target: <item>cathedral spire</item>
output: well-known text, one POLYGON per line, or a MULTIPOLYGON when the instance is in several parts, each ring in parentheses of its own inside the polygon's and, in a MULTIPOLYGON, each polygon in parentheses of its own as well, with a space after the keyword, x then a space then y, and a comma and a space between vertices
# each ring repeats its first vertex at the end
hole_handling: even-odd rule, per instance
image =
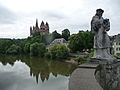
POLYGON ((44 26, 44 22, 42 21, 40 26, 44 26))
POLYGON ((48 22, 46 22, 46 25, 49 29, 49 25, 48 22))
POLYGON ((36 19, 36 27, 38 27, 38 19, 36 19))
POLYGON ((32 34, 32 27, 30 25, 30 37, 32 34))

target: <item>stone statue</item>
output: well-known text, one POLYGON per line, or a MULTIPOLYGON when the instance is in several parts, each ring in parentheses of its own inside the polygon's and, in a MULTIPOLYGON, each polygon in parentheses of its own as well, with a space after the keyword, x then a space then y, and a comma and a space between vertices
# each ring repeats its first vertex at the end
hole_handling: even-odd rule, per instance
POLYGON ((91 31, 93 32, 94 36, 94 54, 93 58, 98 59, 104 59, 111 60, 115 59, 110 53, 110 49, 111 45, 110 44, 110 40, 108 35, 107 32, 108 31, 110 30, 110 24, 109 19, 104 19, 102 16, 103 12, 105 11, 101 9, 97 9, 96 12, 95 16, 93 16, 91 23, 91 31))

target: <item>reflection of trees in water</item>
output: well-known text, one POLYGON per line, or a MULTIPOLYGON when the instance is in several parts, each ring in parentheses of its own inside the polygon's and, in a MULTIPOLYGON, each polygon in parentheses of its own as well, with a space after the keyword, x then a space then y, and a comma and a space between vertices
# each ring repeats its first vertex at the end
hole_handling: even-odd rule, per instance
POLYGON ((99 65, 95 73, 95 76, 97 80, 104 90, 120 90, 120 63, 116 63, 111 65, 107 64, 103 64, 99 65))
POLYGON ((57 77, 57 75, 69 76, 73 71, 76 67, 76 65, 70 64, 64 62, 49 60, 37 58, 32 58, 24 56, 2 56, 4 57, 0 58, 0 63, 1 61, 3 65, 6 65, 8 63, 12 65, 13 66, 16 60, 21 60, 21 61, 26 63, 26 66, 27 64, 30 68, 30 76, 35 77, 36 77, 36 82, 38 83, 39 78, 41 78, 41 81, 44 82, 44 81, 49 79, 50 73, 54 76, 57 77))
POLYGON ((38 84, 39 75, 43 83, 46 79, 47 81, 49 78, 50 73, 52 73, 53 76, 57 77, 57 75, 61 75, 68 76, 72 73, 75 68, 75 65, 70 64, 62 62, 50 60, 42 59, 36 60, 38 59, 31 59, 29 64, 28 65, 30 68, 30 74, 31 76, 35 76, 36 77, 36 81, 38 84))
POLYGON ((4 65, 11 64, 9 65, 13 66, 16 60, 20 60, 19 58, 20 56, 15 55, 17 56, 7 55, 0 55, 0 62, 4 65))

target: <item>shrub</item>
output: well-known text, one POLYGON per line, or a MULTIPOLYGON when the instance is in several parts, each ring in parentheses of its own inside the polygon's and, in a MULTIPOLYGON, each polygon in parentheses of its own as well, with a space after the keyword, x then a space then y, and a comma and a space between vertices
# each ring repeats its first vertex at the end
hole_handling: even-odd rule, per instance
POLYGON ((46 52, 45 55, 46 58, 51 58, 50 52, 46 52))
POLYGON ((46 49, 45 44, 41 43, 38 43, 36 42, 30 45, 30 55, 33 56, 38 56, 43 57, 46 51, 46 49))
POLYGON ((91 51, 89 54, 89 58, 93 57, 94 53, 94 51, 91 51))
POLYGON ((51 59, 66 59, 68 57, 69 53, 68 48, 64 45, 53 45, 55 46, 51 46, 48 51, 49 55, 50 55, 51 59))
POLYGON ((75 62, 76 61, 79 63, 85 63, 86 61, 86 59, 81 56, 77 56, 79 57, 75 58, 75 62))
POLYGON ((67 47, 64 45, 58 45, 57 50, 56 57, 59 59, 66 59, 68 57, 69 53, 67 47))

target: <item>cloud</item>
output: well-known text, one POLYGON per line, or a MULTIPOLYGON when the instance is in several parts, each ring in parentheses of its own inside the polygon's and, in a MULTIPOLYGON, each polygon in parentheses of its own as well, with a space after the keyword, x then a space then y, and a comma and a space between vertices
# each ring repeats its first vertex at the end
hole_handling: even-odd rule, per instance
POLYGON ((47 0, 38 0, 31 0, 28 4, 28 0, 24 2, 24 0, 17 0, 19 1, 14 0, 10 1, 11 0, 0 0, 1 4, 5 6, 0 6, 0 10, 1 14, 0 15, 0 24, 2 24, 0 28, 0 37, 7 37, 5 36, 12 38, 23 38, 29 36, 29 27, 35 25, 35 23, 36 17, 39 21, 39 26, 41 22, 41 21, 48 22, 50 26, 50 32, 52 32, 55 30, 57 30, 60 34, 63 29, 68 28, 70 31, 72 35, 72 33, 76 33, 80 30, 90 30, 90 23, 92 18, 95 14, 97 8, 101 8, 105 11, 103 15, 104 18, 110 18, 111 28, 109 32, 110 35, 114 35, 119 33, 120 26, 119 22, 120 18, 120 0, 113 0, 115 1, 107 0, 103 0, 105 1, 99 0, 75 0, 77 1, 71 0, 55 0, 49 1, 46 3, 47 0), (16 4, 12 5, 14 4, 12 2, 16 2, 16 4), (27 3, 28 5, 26 7, 26 5, 27 3))
POLYGON ((54 19, 58 20, 66 18, 66 16, 61 12, 59 12, 55 10, 50 10, 48 11, 43 11, 41 12, 43 16, 45 16, 50 19, 54 19))
POLYGON ((13 24, 15 19, 15 14, 8 9, 1 5, 0 6, 0 24, 13 24))

